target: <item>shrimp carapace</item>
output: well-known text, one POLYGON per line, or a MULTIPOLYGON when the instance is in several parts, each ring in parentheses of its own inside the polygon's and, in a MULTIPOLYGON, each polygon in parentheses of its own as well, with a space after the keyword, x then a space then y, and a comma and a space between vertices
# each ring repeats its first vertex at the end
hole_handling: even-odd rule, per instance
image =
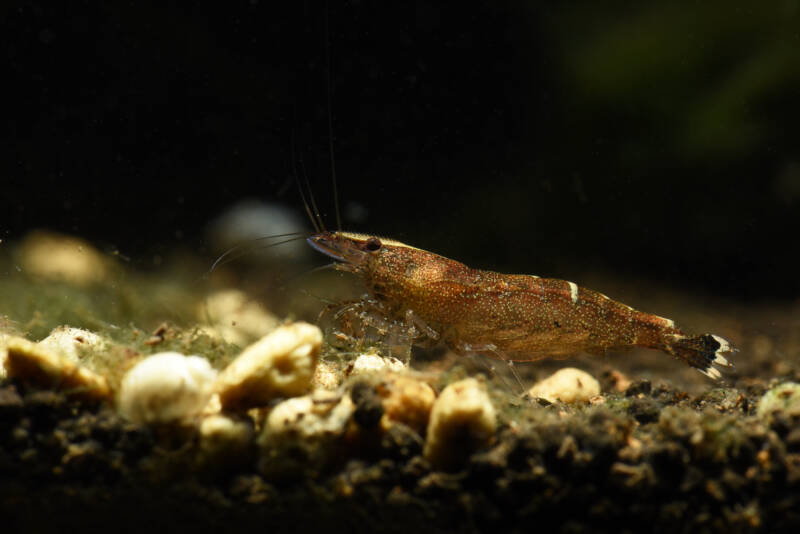
POLYGON ((355 273, 363 279, 372 297, 370 309, 377 309, 389 319, 402 321, 431 337, 440 338, 457 353, 480 352, 511 361, 531 361, 549 357, 563 357, 581 352, 600 354, 610 350, 632 347, 644 347, 659 350, 683 361, 713 379, 722 376, 715 366, 733 367, 725 356, 737 351, 730 342, 714 334, 689 335, 677 328, 672 320, 636 310, 595 291, 583 288, 572 282, 529 275, 506 274, 471 268, 454 260, 392 240, 367 235, 337 231, 317 233, 308 238, 309 244, 317 250, 339 261, 337 268, 355 273))

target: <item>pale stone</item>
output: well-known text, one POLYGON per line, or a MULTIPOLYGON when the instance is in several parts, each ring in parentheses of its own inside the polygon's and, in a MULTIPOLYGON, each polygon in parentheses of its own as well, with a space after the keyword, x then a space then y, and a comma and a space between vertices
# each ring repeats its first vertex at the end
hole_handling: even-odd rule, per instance
POLYGON ((220 337, 228 342, 243 346, 266 335, 273 330, 280 324, 279 320, 256 301, 251 299, 242 291, 231 289, 216 292, 207 297, 199 307, 197 312, 199 320, 211 322, 206 330, 210 335, 220 337))
POLYGON ((174 352, 166 352, 153 355, 141 361, 125 374, 117 398, 119 412, 130 420, 140 423, 165 423, 186 421, 201 414, 211 398, 213 385, 217 374, 206 359, 198 356, 187 356, 174 352))
POLYGON ((322 334, 319 328, 308 323, 299 322, 280 327, 246 349, 220 373, 214 389, 219 395, 223 409, 246 409, 252 407, 263 406, 276 397, 288 397, 301 395, 309 390, 320 350, 322 339, 322 334))
POLYGON ((317 390, 309 395, 289 399, 278 404, 269 413, 265 422, 261 440, 262 444, 277 439, 291 439, 306 440, 320 438, 329 438, 342 435, 355 409, 353 402, 348 395, 340 396, 333 392, 322 390, 317 390))
POLYGON ((382 422, 385 427, 397 422, 407 425, 422 435, 428 424, 431 411, 436 399, 436 394, 432 387, 425 382, 403 375, 388 375, 382 383, 376 388, 381 398, 384 411, 382 422))
POLYGON ((527 394, 534 398, 541 398, 551 402, 559 400, 564 403, 587 402, 600 393, 600 386, 598 381, 588 373, 575 368, 564 368, 531 387, 527 394))
POLYGON ((106 378, 98 374, 47 347, 16 336, 6 336, 0 349, 5 355, 0 358, 3 362, 7 376, 31 383, 41 387, 57 389, 69 395, 90 400, 105 400, 110 398, 111 393, 106 378))
POLYGON ((286 400, 276 405, 262 421, 260 434, 257 442, 260 450, 258 468, 261 473, 269 477, 277 477, 320 469, 331 461, 339 461, 343 455, 348 453, 346 447, 348 432, 352 428, 351 419, 355 411, 355 406, 349 395, 323 390, 316 390, 311 394, 286 400))
POLYGON ((19 249, 19 263, 24 272, 45 278, 59 280, 78 285, 87 285, 103 281, 106 277, 108 270, 108 263, 101 253, 87 242, 74 237, 41 231, 35 231, 26 236, 19 249))
POLYGON ((442 391, 433 406, 427 430, 427 436, 423 454, 435 467, 444 468, 451 467, 474 451, 486 446, 492 441, 496 427, 496 414, 495 409, 483 384, 473 378, 468 378, 449 385, 442 391))

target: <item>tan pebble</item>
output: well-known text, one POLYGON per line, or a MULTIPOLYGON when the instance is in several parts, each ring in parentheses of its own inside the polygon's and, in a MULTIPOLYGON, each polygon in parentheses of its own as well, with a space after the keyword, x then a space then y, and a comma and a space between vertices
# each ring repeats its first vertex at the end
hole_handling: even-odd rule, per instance
POLYGON ((492 441, 496 427, 496 413, 485 387, 474 378, 468 378, 449 385, 444 389, 434 403, 427 430, 427 436, 423 454, 435 467, 451 468, 472 452, 487 445, 492 441))
POLYGON ((597 380, 589 374, 576 368, 564 368, 531 387, 528 393, 531 397, 540 398, 553 402, 559 400, 564 403, 585 402, 600 394, 600 386, 597 380))
POLYGON ((158 424, 178 422, 184 422, 200 415, 209 403, 216 374, 206 359, 198 356, 187 356, 174 352, 166 352, 153 355, 141 361, 124 375, 117 398, 118 409, 123 416, 132 421, 140 423, 158 424))
POLYGON ((403 423, 421 434, 425 431, 429 421, 430 413, 436 399, 435 390, 428 384, 404 375, 389 375, 382 384, 378 386, 377 390, 382 399, 384 424, 395 422, 403 423))
POLYGON ((197 311, 198 319, 202 321, 210 321, 211 325, 205 329, 210 335, 220 337, 228 342, 243 346, 266 335, 273 330, 280 324, 279 320, 259 303, 249 298, 244 292, 232 289, 219 291, 212 294, 199 306, 197 311))
POLYGON ((33 275, 55 280, 59 280, 78 285, 87 285, 103 281, 106 277, 108 269, 108 263, 101 253, 86 241, 74 237, 41 231, 33 231, 23 241, 19 249, 20 265, 24 271, 33 275))
POLYGON ((353 376, 366 373, 374 373, 388 371, 398 372, 403 371, 406 367, 402 362, 392 357, 384 357, 375 353, 366 353, 358 356, 347 372, 348 376, 353 376))
POLYGON ((316 365, 322 340, 322 334, 319 328, 308 323, 298 322, 280 327, 246 349, 220 373, 214 389, 219 395, 223 409, 245 409, 266 404, 274 398, 301 395, 309 390, 316 365))
POLYGON ((312 386, 315 388, 320 388, 330 390, 337 389, 340 383, 338 368, 334 365, 327 362, 319 362, 316 367, 312 381, 312 386))
POLYGON ((4 365, 7 376, 42 387, 57 389, 69 395, 88 400, 108 400, 112 394, 105 378, 59 354, 49 348, 16 336, 8 336, 4 342, 4 346, 0 351, 5 352, 4 365))

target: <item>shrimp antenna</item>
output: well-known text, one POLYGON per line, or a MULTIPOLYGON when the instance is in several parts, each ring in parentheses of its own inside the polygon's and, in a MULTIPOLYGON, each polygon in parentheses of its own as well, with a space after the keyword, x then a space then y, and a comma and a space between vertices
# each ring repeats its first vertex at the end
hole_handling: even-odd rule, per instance
POLYGON ((329 2, 326 0, 325 5, 325 23, 324 27, 325 45, 326 78, 327 90, 328 131, 332 182, 337 228, 340 232, 342 229, 342 224, 339 203, 338 188, 336 176, 336 169, 334 153, 333 118, 332 117, 332 85, 331 81, 332 77, 331 50, 330 28, 329 19, 329 2))
POLYGON ((297 184, 302 201, 307 214, 316 232, 319 233, 322 231, 321 226, 321 218, 319 221, 315 218, 305 194, 302 182, 300 181, 296 166, 295 155, 295 132, 293 127, 291 133, 291 142, 290 155, 291 159, 292 173, 297 184))
POLYGON ((234 246, 226 251, 215 260, 206 275, 212 274, 216 268, 234 261, 256 250, 269 248, 308 237, 308 232, 292 232, 294 233, 279 234, 257 238, 248 241, 234 246), (289 237, 291 238, 279 242, 258 246, 253 245, 257 242, 275 238, 289 237))
POLYGON ((308 191, 311 202, 311 205, 319 223, 319 225, 322 231, 326 231, 321 215, 316 203, 306 170, 302 156, 299 160, 305 184, 308 191))

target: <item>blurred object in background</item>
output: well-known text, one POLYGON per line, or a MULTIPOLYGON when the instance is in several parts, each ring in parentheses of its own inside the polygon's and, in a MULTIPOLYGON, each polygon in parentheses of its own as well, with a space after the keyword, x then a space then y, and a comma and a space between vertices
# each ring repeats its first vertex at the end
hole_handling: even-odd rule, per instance
POLYGON ((208 225, 207 236, 213 252, 220 255, 230 252, 223 262, 227 260, 245 263, 250 265, 280 263, 301 263, 307 261, 311 255, 302 233, 310 233, 304 219, 295 211, 280 204, 261 201, 254 199, 244 199, 227 209, 208 225), (296 236, 272 237, 291 233, 301 234, 296 236), (299 238, 288 242, 283 242, 294 238, 299 238))
POLYGON ((20 269, 27 275, 83 286, 107 282, 110 261, 90 243, 77 237, 58 234, 43 230, 33 230, 27 234, 19 246, 17 253, 20 269))

